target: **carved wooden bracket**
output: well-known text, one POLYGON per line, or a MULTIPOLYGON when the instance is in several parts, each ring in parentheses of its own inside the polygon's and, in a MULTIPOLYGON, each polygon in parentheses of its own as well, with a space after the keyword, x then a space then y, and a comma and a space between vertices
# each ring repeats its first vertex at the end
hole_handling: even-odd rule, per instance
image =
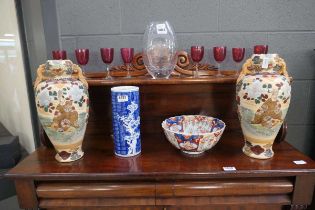
MULTIPOLYGON (((188 76, 193 76, 196 68, 196 64, 193 64, 188 53, 185 51, 179 51, 177 54, 178 58, 177 63, 174 69, 175 70, 172 74, 172 75, 177 76, 183 75, 188 76)), ((137 53, 134 57, 130 66, 129 70, 132 77, 143 76, 147 74, 148 73, 143 61, 142 53, 137 53)), ((202 76, 209 76, 216 75, 217 73, 217 69, 214 65, 210 64, 199 64, 198 68, 199 70, 199 75, 202 76)), ((118 65, 120 66, 115 66, 110 69, 110 75, 113 77, 125 77, 127 74, 127 69, 126 65, 118 65)))
MULTIPOLYGON (((142 53, 138 53, 134 55, 133 59, 129 68, 130 74, 132 77, 143 76, 147 74, 148 73, 144 64, 143 60, 142 53)), ((110 70, 110 75, 113 77, 123 77, 127 76, 127 66, 125 65, 120 65, 118 66, 113 66, 110 70)))
MULTIPOLYGON (((194 71, 196 70, 196 65, 198 64, 194 64, 191 60, 190 56, 189 55, 186 51, 180 51, 176 54, 178 55, 177 63, 175 67, 175 74, 191 76, 194 75, 194 71)), ((204 64, 200 63, 198 66, 198 74, 201 76, 209 76, 216 75, 217 73, 217 67, 211 64, 204 64)))

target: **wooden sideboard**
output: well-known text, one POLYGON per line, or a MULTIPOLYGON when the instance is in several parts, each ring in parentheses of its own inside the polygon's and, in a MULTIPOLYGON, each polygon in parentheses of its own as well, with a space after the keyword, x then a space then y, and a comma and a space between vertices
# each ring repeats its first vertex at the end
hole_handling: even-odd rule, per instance
POLYGON ((295 149, 285 141, 280 141, 274 144, 275 157, 267 160, 259 160, 250 158, 242 153, 243 139, 235 109, 235 76, 220 78, 172 78, 168 80, 152 80, 147 78, 123 79, 108 81, 100 79, 89 79, 89 85, 91 106, 89 122, 83 146, 86 155, 80 160, 70 163, 58 163, 54 158, 55 152, 53 148, 42 146, 5 175, 9 178, 14 179, 20 206, 25 209, 97 209, 148 210, 153 209, 188 210, 201 210, 212 209, 219 210, 254 209, 258 210, 299 209, 305 209, 312 201, 315 179, 315 162, 295 149), (118 85, 136 85, 140 87, 141 99, 141 131, 142 151, 140 155, 129 158, 121 158, 114 155, 113 150, 113 141, 111 137, 111 120, 110 87, 118 85), (196 157, 185 156, 168 142, 161 129, 161 121, 167 117, 182 114, 203 114, 217 117, 226 122, 227 128, 218 144, 204 155, 196 157), (294 160, 303 160, 307 164, 300 165, 294 164, 294 160), (222 167, 235 167, 236 171, 224 171, 222 167))

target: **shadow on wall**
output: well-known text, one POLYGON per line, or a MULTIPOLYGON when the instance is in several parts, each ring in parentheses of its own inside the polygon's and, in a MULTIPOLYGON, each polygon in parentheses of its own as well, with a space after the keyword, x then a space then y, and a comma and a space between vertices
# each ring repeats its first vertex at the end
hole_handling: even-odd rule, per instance
MULTIPOLYGON (((310 90, 310 99, 308 121, 311 125, 312 123, 311 129, 308 130, 310 138, 309 141, 314 142, 313 140, 315 135, 315 81, 311 81, 310 90)), ((311 151, 310 153, 313 160, 315 160, 315 143, 312 143, 311 151)), ((315 52, 313 57, 314 63, 314 71, 315 69, 315 52)))
MULTIPOLYGON (((315 144, 312 144, 311 151, 310 155, 313 160, 315 160, 315 151, 314 153, 315 149, 315 144)), ((313 129, 308 132, 311 132, 310 136, 314 137, 315 135, 315 129, 313 129)))
MULTIPOLYGON (((311 81, 310 82, 310 91, 309 106, 308 123, 310 123, 312 125, 311 129, 308 130, 310 138, 309 141, 314 142, 313 139, 315 135, 315 81, 313 80, 311 81)), ((313 143, 312 145, 310 154, 312 159, 315 160, 315 144, 313 143)), ((315 70, 315 48, 311 57, 313 69, 314 72, 315 70)))

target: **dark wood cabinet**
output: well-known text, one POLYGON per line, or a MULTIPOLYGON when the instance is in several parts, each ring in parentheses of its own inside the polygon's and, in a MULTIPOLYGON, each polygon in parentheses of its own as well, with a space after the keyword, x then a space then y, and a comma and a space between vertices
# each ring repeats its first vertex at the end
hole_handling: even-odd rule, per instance
POLYGON ((281 141, 274 144, 275 157, 267 160, 259 160, 250 158, 243 154, 241 149, 244 142, 235 110, 235 77, 190 79, 186 78, 175 78, 167 80, 154 80, 143 78, 126 80, 110 81, 91 79, 89 89, 91 105, 90 118, 83 145, 85 156, 80 160, 70 163, 58 163, 54 158, 55 152, 53 148, 42 146, 24 160, 17 166, 5 175, 15 181, 20 207, 26 209, 85 209, 156 210, 160 209, 177 210, 200 210, 210 209, 223 210, 302 209, 311 203, 313 194, 315 179, 315 162, 295 149, 285 141, 281 141), (114 155, 113 150, 113 141, 111 137, 111 120, 110 87, 118 85, 140 85, 141 101, 141 131, 142 151, 140 155, 129 158, 121 158, 114 155), (163 133, 161 123, 165 118, 182 114, 203 114, 217 117, 226 122, 227 128, 218 144, 202 156, 196 157, 185 156, 168 142, 163 133), (294 160, 304 160, 307 164, 295 165, 294 160), (236 171, 224 171, 223 167, 235 167, 236 171))

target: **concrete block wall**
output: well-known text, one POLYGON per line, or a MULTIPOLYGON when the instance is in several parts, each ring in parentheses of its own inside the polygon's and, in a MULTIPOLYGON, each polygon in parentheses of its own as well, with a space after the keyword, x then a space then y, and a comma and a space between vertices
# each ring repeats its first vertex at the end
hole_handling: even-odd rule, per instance
POLYGON ((42 0, 42 5, 47 51, 50 57, 52 49, 62 48, 67 50, 69 58, 75 61, 74 48, 90 48, 90 63, 85 67, 85 71, 100 71, 106 67, 102 62, 99 51, 99 47, 115 47, 114 64, 122 63, 119 52, 120 47, 133 47, 139 52, 142 48, 142 37, 146 25, 153 20, 169 20, 175 29, 177 35, 178 49, 189 49, 192 44, 204 45, 207 50, 203 62, 213 62, 210 48, 216 45, 226 45, 228 49, 228 58, 224 65, 227 69, 234 66, 231 60, 231 47, 246 47, 248 57, 254 44, 269 44, 269 53, 279 53, 286 60, 289 73, 294 77, 291 106, 287 118, 289 124, 288 141, 306 154, 315 156, 315 50, 315 0, 309 0, 298 1, 292 0, 262 0, 258 1, 248 0, 131 0, 42 0))

